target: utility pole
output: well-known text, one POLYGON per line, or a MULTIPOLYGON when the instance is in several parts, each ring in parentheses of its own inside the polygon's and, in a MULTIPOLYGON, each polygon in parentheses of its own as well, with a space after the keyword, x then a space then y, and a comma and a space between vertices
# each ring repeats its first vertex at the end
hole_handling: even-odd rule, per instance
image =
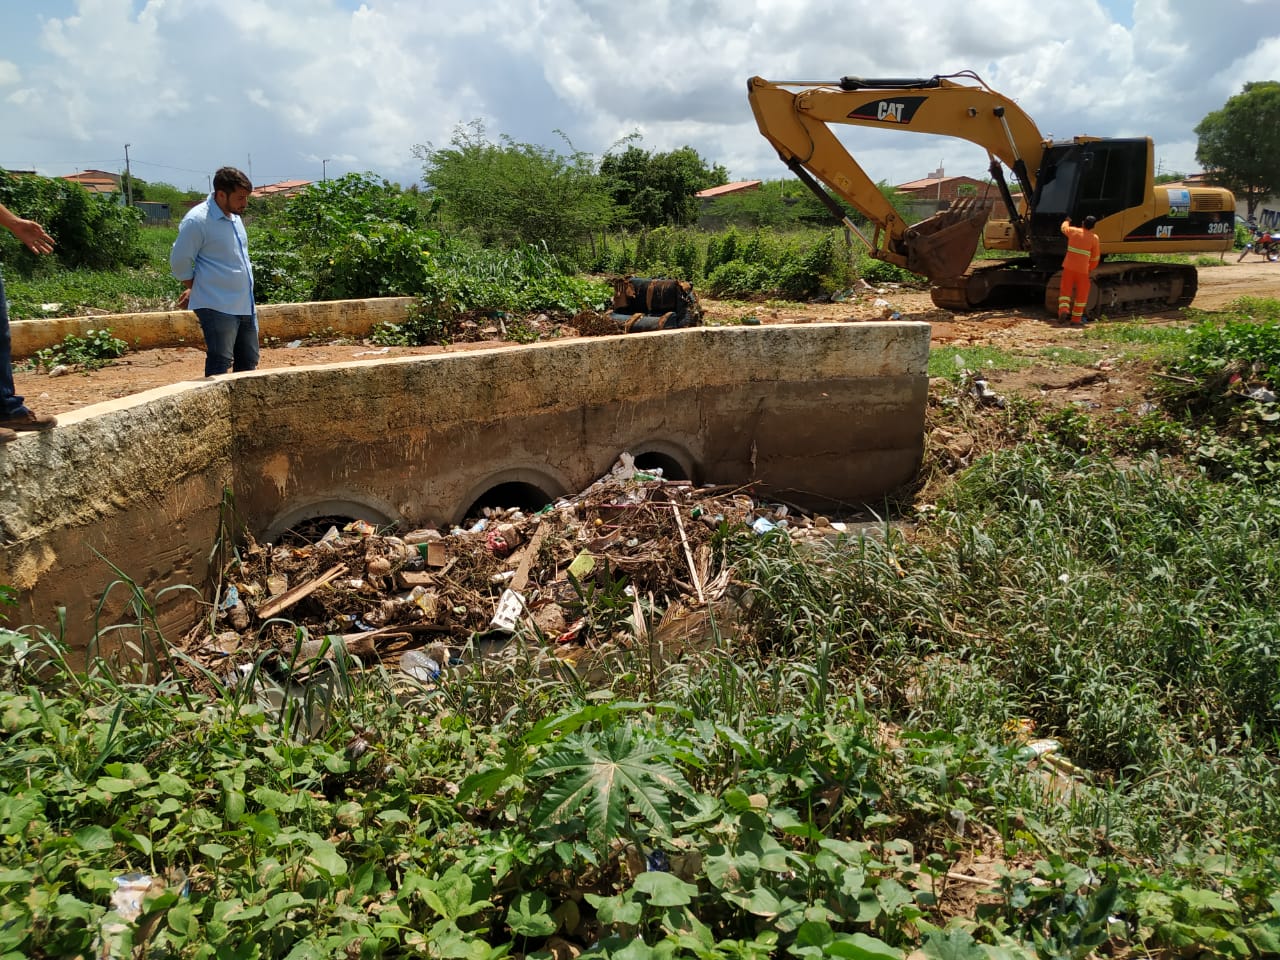
POLYGON ((124 146, 126 165, 126 206, 132 206, 132 201, 131 196, 132 192, 131 187, 132 187, 129 157, 128 153, 130 144, 126 143, 124 146))
POLYGON ((322 182, 327 181, 327 163, 330 162, 330 159, 322 159, 322 182))

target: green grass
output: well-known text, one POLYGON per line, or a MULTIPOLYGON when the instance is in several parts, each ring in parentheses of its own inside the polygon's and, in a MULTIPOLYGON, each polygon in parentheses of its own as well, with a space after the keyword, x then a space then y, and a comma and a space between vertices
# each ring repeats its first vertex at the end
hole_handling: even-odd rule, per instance
POLYGON ((1012 371, 1023 369, 1033 365, 1034 361, 1029 358, 1010 353, 999 348, 984 346, 962 347, 944 346, 931 349, 928 364, 928 376, 958 380, 966 370, 974 373, 1012 371))
POLYGON ((51 317, 81 316, 93 311, 113 313, 146 312, 171 308, 182 287, 169 273, 168 254, 177 233, 176 228, 148 227, 141 230, 142 244, 148 255, 148 265, 134 269, 101 271, 54 271, 27 278, 5 275, 5 289, 10 302, 11 320, 24 320, 51 317))

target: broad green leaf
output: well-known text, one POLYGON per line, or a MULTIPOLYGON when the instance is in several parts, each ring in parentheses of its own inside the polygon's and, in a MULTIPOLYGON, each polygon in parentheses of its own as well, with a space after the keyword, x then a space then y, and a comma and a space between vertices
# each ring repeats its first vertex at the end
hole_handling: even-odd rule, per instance
POLYGON ((0 833, 7 836, 21 834, 30 823, 43 812, 43 798, 36 796, 15 797, 11 796, 0 796, 0 833))
POLYGON ((221 860, 225 855, 231 851, 231 848, 222 844, 214 842, 210 842, 199 845, 198 849, 207 857, 215 863, 221 860))
POLYGON ((650 948, 643 940, 637 937, 620 949, 611 951, 609 955, 614 960, 664 960, 673 956, 675 951, 675 944, 667 942, 660 942, 650 948))
POLYGON ((171 797, 179 797, 186 796, 191 790, 189 784, 182 778, 167 771, 158 775, 155 782, 162 792, 171 797))
POLYGON ((560 924, 550 915, 550 899, 541 891, 525 892, 517 897, 508 911, 507 922, 512 931, 519 935, 535 937, 545 937, 555 932, 560 924))
POLYGON ((288 806, 291 800, 290 796, 280 791, 265 787, 259 787, 253 791, 253 797, 257 804, 266 810, 280 810, 288 806))
POLYGON ((0 869, 0 884, 13 884, 28 883, 33 879, 34 875, 30 870, 23 868, 9 868, 7 869, 0 869))
POLYGON ((670 873, 649 871, 639 875, 634 882, 634 889, 648 895, 649 902, 654 906, 663 907, 683 906, 692 902, 697 893, 697 887, 681 880, 670 873))
POLYGON ((194 905, 189 901, 184 901, 176 904, 168 910, 165 916, 165 921, 172 931, 187 941, 198 935, 200 926, 194 905))
POLYGON ((1239 932, 1252 944, 1258 953, 1280 955, 1280 925, 1274 924, 1261 924, 1243 928, 1239 932))
POLYGON ((96 786, 100 789, 111 794, 120 794, 129 792, 135 789, 136 785, 133 781, 114 777, 105 776, 97 779, 96 786))
POLYGON ((311 852, 311 860, 330 877, 346 876, 348 868, 347 863, 331 842, 317 837, 310 840, 311 852))
POLYGON ((820 958, 826 956, 826 948, 834 939, 835 935, 829 923, 806 921, 800 925, 796 932, 795 940, 788 952, 801 956, 820 958))
POLYGON ((77 920, 83 922, 88 922, 94 916, 96 908, 91 904, 85 902, 70 894, 61 894, 55 900, 56 908, 55 912, 58 917, 70 920, 77 920))
POLYGON ((100 851, 110 849, 115 845, 110 831, 104 827, 97 825, 90 825, 81 828, 74 833, 74 837, 78 846, 82 849, 88 851, 100 851))
POLYGON ((534 762, 528 774, 533 778, 555 778, 552 786, 545 791, 533 815, 536 822, 558 823, 582 816, 592 841, 601 848, 616 836, 627 834, 628 809, 634 805, 651 829, 665 835, 671 832, 670 794, 688 795, 692 792, 677 769, 661 757, 671 749, 659 740, 643 738, 630 725, 618 724, 600 734, 585 734, 567 738, 560 749, 534 762))
POLYGON ((1193 915, 1201 915, 1206 912, 1230 914, 1235 915, 1238 911, 1238 905, 1222 897, 1218 894, 1210 890, 1189 888, 1176 891, 1175 896, 1186 904, 1193 911, 1193 915))
POLYGON ((881 881, 876 888, 876 895, 888 915, 892 916, 908 905, 914 906, 914 899, 911 892, 895 880, 890 878, 881 881))
POLYGON ((902 960, 903 953, 878 939, 861 933, 839 935, 827 948, 827 956, 849 958, 853 960, 902 960))
POLYGON ((239 823, 245 812, 245 796, 242 791, 235 789, 226 792, 224 799, 224 814, 230 823, 239 823))
POLYGON ((748 889, 745 893, 738 893, 726 890, 722 892, 723 898, 739 906, 753 915, 769 918, 775 917, 781 912, 783 905, 773 892, 764 887, 757 886, 748 889))
POLYGON ((601 922, 607 925, 622 925, 634 927, 639 925, 643 917, 643 904, 637 900, 620 896, 603 897, 595 894, 587 893, 584 898, 594 907, 601 922))
POLYGON ((984 960, 985 954, 983 949, 965 929, 955 927, 944 930, 931 932, 921 946, 922 952, 931 960, 984 960))

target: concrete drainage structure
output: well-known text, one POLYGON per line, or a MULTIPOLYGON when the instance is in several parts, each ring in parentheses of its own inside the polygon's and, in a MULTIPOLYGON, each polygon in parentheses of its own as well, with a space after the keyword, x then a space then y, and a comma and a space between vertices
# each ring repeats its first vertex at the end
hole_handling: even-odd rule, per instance
POLYGON ((58 628, 58 608, 65 608, 66 640, 83 652, 97 628, 132 620, 129 582, 106 588, 124 575, 155 605, 157 629, 172 640, 201 614, 217 564, 213 547, 247 532, 268 541, 310 517, 339 515, 408 528, 456 523, 479 501, 545 502, 583 489, 608 470, 622 452, 699 483, 756 484, 759 495, 825 509, 877 501, 914 478, 922 456, 930 327, 917 321, 785 326, 701 328, 256 372, 174 385, 61 416, 59 428, 0 446, 0 583, 16 587, 20 604, 7 623, 58 628))

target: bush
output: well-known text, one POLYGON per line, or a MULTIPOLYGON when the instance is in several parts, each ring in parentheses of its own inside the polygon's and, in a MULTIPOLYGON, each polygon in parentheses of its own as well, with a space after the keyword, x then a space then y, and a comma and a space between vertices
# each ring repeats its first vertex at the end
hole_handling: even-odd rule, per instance
POLYGON ((38 257, 7 231, 0 231, 0 258, 19 275, 29 276, 37 272, 47 272, 55 263, 67 269, 114 269, 141 265, 147 259, 141 237, 143 215, 138 210, 120 205, 117 198, 91 194, 79 185, 59 179, 30 176, 15 177, 0 171, 0 201, 14 213, 40 222, 55 240, 55 250, 52 258, 38 257))
POLYGON ((435 235, 393 221, 370 224, 366 229, 349 234, 333 247, 327 263, 322 261, 317 271, 314 294, 317 299, 343 299, 421 294, 425 291, 432 268, 429 246, 435 239, 435 235))
POLYGON ((36 352, 34 356, 37 366, 49 370, 59 365, 75 365, 87 370, 97 369, 108 365, 111 361, 124 355, 128 349, 128 345, 124 340, 114 337, 110 328, 99 330, 89 330, 83 338, 70 334, 59 344, 36 352))
POLYGON ((759 292, 768 284, 768 274, 762 267, 737 260, 719 265, 708 279, 707 283, 709 295, 718 299, 747 297, 759 292))

